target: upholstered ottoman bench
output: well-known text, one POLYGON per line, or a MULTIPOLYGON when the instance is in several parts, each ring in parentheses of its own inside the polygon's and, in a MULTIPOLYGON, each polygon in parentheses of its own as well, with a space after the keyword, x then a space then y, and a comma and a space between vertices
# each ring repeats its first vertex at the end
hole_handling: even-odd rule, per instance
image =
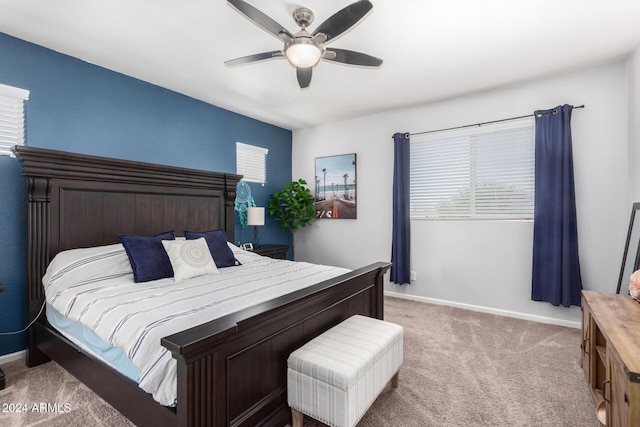
POLYGON ((293 427, 302 427, 304 414, 331 426, 340 427, 355 426, 391 379, 392 387, 397 387, 398 372, 403 360, 403 328, 399 325, 368 317, 355 315, 340 323, 293 352, 288 359, 287 383, 288 391, 288 403, 292 410, 293 427))

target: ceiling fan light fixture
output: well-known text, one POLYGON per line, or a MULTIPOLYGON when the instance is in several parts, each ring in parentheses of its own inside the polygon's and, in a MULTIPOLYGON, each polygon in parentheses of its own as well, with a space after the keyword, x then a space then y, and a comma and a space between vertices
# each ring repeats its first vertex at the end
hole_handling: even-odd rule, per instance
POLYGON ((300 39, 296 39, 285 47, 285 55, 290 64, 298 68, 309 68, 314 66, 321 60, 323 53, 323 49, 312 41, 311 39, 300 39))
POLYGON ((274 58, 285 58, 296 70, 296 75, 300 88, 304 89, 310 85, 313 67, 317 65, 321 59, 332 62, 365 67, 379 67, 382 63, 381 59, 359 52, 343 49, 325 48, 326 44, 331 42, 355 26, 372 10, 373 6, 370 0, 358 0, 335 13, 321 24, 310 34, 306 29, 314 21, 314 15, 312 11, 306 8, 297 8, 293 13, 293 18, 301 30, 294 34, 265 14, 244 0, 227 0, 230 5, 256 25, 284 43, 282 50, 265 52, 225 61, 226 65, 235 65, 256 62, 274 58))

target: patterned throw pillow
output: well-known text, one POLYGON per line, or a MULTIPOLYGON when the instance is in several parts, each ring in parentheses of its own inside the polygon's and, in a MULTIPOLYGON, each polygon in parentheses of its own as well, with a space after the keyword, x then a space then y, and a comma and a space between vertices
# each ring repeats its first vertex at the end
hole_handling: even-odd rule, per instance
POLYGON ((205 239, 200 238, 193 240, 165 240, 161 242, 164 247, 171 263, 174 273, 174 281, 180 281, 204 275, 213 274, 220 274, 211 255, 205 239))

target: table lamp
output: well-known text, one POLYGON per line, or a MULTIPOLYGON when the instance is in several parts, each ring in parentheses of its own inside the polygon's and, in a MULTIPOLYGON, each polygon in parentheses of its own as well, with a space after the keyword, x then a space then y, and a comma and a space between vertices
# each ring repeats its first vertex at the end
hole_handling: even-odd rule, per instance
POLYGON ((253 236, 253 245, 256 249, 259 245, 258 234, 257 226, 263 226, 265 223, 265 207, 249 207, 247 210, 247 225, 251 225, 254 227, 253 236))

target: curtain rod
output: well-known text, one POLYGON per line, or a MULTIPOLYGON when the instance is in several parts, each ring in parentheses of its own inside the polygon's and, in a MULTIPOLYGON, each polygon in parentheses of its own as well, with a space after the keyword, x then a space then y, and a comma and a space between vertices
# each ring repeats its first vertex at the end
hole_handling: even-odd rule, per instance
MULTIPOLYGON (((440 129, 420 132, 412 133, 408 133, 409 136, 419 135, 432 133, 437 132, 452 130, 484 125, 520 119, 530 117, 536 114, 530 114, 528 115, 514 117, 503 119, 472 124, 454 127, 440 129)), ((580 105, 572 108, 575 109, 584 108, 584 105, 580 105)))

